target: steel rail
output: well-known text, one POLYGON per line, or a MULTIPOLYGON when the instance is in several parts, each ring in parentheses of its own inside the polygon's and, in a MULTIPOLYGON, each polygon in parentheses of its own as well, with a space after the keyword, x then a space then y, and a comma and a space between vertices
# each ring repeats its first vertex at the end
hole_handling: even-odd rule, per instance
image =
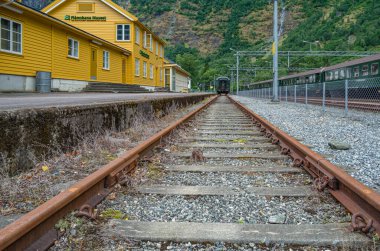
POLYGON ((355 179, 340 168, 334 165, 323 157, 310 149, 272 124, 249 109, 236 100, 229 96, 230 100, 238 106, 241 110, 252 118, 257 127, 261 128, 261 130, 267 137, 272 139, 272 143, 280 146, 283 154, 289 155, 292 159, 295 166, 304 168, 314 179, 314 184, 319 191, 323 191, 326 188, 346 209, 352 213, 352 229, 367 232, 372 229, 380 235, 380 194, 355 179))
POLYGON ((55 224, 62 218, 70 212, 77 209, 83 210, 82 214, 92 217, 94 215, 93 209, 98 204, 111 192, 112 186, 122 179, 125 174, 135 168, 138 160, 154 146, 161 141, 162 138, 168 135, 176 128, 190 119, 198 113, 209 106, 218 97, 215 96, 206 103, 200 107, 174 122, 164 129, 144 141, 134 148, 128 151, 119 158, 114 160, 97 171, 83 179, 69 188, 7 226, 0 230, 0 250, 44 250, 50 247, 58 237, 58 233, 54 228, 55 224))

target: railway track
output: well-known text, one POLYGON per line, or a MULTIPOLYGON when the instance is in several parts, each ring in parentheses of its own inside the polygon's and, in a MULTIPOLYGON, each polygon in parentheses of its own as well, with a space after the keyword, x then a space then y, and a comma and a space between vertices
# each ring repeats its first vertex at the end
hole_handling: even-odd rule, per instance
POLYGON ((367 232, 380 233, 380 195, 358 182, 324 159, 237 103, 222 95, 181 119, 143 143, 33 211, 0 231, 0 250, 47 249, 58 237, 58 232, 53 226, 70 211, 80 209, 78 215, 95 220, 100 218, 96 228, 96 234, 83 237, 86 244, 101 236, 101 249, 111 248, 117 243, 125 247, 141 249, 190 248, 199 248, 222 243, 233 249, 244 248, 258 248, 262 246, 277 247, 339 246, 348 248, 375 247, 367 232), (190 127, 185 128, 180 137, 173 139, 164 145, 161 140, 174 129, 191 120, 190 127), (118 212, 118 216, 105 219, 100 216, 105 211, 118 212), (140 176, 127 175, 136 168, 147 171, 140 176), (350 211, 354 216, 348 218, 346 210, 350 211), (139 177, 133 183, 130 177, 139 177), (98 214, 93 210, 98 204, 98 214), (349 227, 358 231, 353 233, 349 227), (115 185, 120 183, 126 186, 115 185))

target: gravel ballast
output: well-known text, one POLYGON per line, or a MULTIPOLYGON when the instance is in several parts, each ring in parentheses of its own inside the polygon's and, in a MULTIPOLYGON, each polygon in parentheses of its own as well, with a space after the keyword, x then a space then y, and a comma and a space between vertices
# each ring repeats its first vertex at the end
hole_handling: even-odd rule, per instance
POLYGON ((282 102, 278 104, 274 104, 267 100, 260 100, 244 97, 233 96, 239 101, 246 106, 259 115, 263 117, 282 130, 299 140, 304 144, 311 145, 313 150, 324 156, 333 163, 341 167, 353 177, 368 186, 380 192, 380 114, 360 111, 350 110, 348 116, 344 117, 344 110, 337 108, 328 108, 327 112, 323 113, 320 106, 298 104, 282 102), (333 141, 345 143, 352 147, 348 150, 334 150, 330 148, 329 143, 333 141))

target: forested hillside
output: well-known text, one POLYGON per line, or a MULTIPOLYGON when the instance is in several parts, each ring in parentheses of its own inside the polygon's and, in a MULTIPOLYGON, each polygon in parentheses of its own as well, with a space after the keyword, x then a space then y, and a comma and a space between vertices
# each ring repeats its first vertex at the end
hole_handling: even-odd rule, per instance
MULTIPOLYGON (((167 40, 169 45, 166 51, 166 56, 178 62, 193 75, 194 82, 207 82, 212 80, 215 75, 224 75, 229 74, 226 66, 235 62, 231 48, 242 50, 269 50, 271 46, 273 1, 263 0, 120 0, 113 0, 136 15, 162 37, 167 40)), ((280 0, 279 4, 281 29, 280 50, 310 50, 310 44, 303 41, 316 42, 311 45, 312 50, 380 50, 380 0, 280 0)), ((315 59, 311 58, 300 58, 291 62, 293 66, 312 68, 348 59, 334 58, 315 59)), ((271 57, 261 59, 244 58, 242 65, 254 65, 270 66, 271 57)), ((24 0, 24 3, 29 4, 36 8, 40 8, 47 4, 49 0, 34 1, 30 0, 24 0)), ((259 79, 271 77, 271 72, 262 72, 257 75, 259 79)), ((280 59, 284 65, 287 59, 280 59)), ((286 68, 281 74, 287 74, 286 68)))

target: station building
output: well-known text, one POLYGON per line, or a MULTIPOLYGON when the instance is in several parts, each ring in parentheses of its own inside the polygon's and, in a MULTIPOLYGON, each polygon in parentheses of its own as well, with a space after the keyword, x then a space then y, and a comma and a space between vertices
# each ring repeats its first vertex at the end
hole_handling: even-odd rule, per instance
POLYGON ((174 62, 167 59, 165 59, 165 63, 164 67, 165 71, 165 87, 169 90, 173 92, 188 92, 191 87, 191 80, 190 75, 191 74, 186 71, 179 65, 174 62))
POLYGON ((127 79, 122 83, 136 84, 148 87, 164 87, 164 50, 165 42, 156 35, 147 27, 143 24, 132 14, 110 0, 56 0, 42 10, 45 13, 63 21, 71 25, 86 31, 125 49, 131 52, 131 56, 127 58, 126 65, 127 79))
POLYGON ((36 72, 48 72, 51 76, 51 87, 58 91, 76 91, 82 89, 91 81, 104 81, 112 83, 126 83, 128 74, 126 66, 132 52, 126 48, 112 43, 69 24, 26 6, 18 2, 0 0, 0 91, 36 91, 36 72))

